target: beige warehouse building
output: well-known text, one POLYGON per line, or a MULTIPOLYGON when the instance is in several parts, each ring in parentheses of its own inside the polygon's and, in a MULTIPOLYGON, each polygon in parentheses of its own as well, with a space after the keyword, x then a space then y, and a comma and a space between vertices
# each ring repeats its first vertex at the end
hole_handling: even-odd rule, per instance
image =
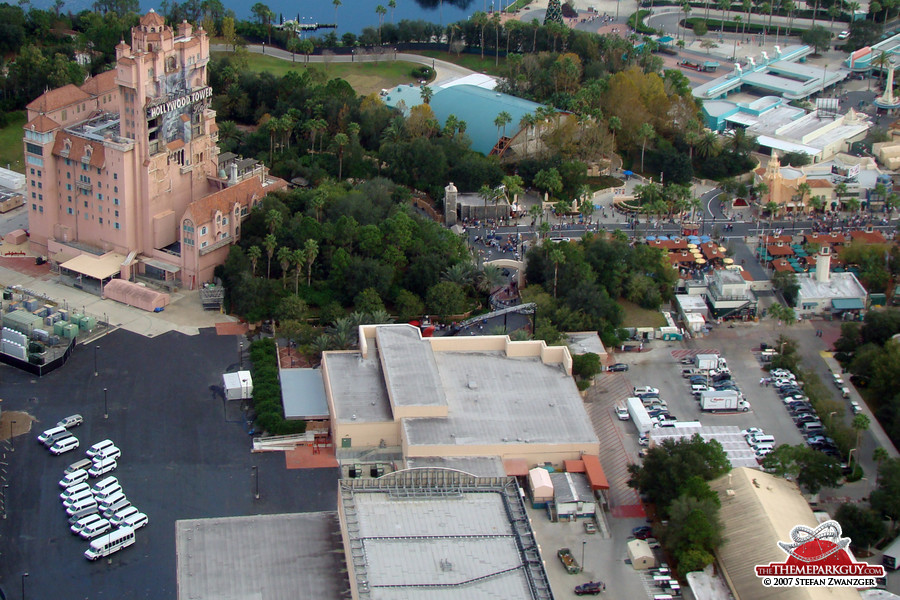
POLYGON ((541 341, 512 342, 507 336, 483 336, 423 338, 416 327, 405 325, 370 325, 360 327, 359 351, 323 353, 322 369, 334 440, 340 450, 382 447, 401 447, 403 459, 429 458, 492 457, 498 460, 519 459, 530 466, 547 462, 561 466, 561 461, 599 452, 599 443, 571 374, 572 360, 567 347, 548 346, 541 341))

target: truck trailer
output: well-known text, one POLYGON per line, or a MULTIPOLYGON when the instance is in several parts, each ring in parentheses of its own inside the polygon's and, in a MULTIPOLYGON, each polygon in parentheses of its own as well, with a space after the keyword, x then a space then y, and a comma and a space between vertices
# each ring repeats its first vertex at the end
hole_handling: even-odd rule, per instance
POLYGON ((698 354, 695 358, 695 363, 698 369, 705 370, 710 370, 718 368, 719 357, 715 354, 698 354))
POLYGON ((741 399, 738 392, 731 390, 708 390, 700 393, 700 406, 701 410, 711 412, 721 412, 749 411, 750 407, 749 403, 741 399))
POLYGON ((626 402, 628 411, 639 433, 647 433, 654 428, 656 420, 650 417, 640 398, 634 397, 629 397, 626 402))
POLYGON ((883 552, 882 565, 888 570, 896 570, 900 565, 900 537, 897 537, 883 552))

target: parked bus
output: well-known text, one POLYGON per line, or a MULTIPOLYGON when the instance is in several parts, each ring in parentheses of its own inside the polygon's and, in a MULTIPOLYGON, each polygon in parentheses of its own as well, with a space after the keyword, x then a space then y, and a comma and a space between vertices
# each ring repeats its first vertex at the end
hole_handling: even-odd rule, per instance
POLYGON ((89 548, 84 554, 87 559, 92 561, 109 555, 119 550, 135 543, 135 531, 130 527, 120 527, 112 532, 102 536, 92 541, 89 548))

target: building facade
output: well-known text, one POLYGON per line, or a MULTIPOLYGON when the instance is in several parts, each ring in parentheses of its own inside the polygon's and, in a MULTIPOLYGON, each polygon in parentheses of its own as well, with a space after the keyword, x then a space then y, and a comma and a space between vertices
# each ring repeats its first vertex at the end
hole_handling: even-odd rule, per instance
POLYGON ((219 168, 215 113, 211 108, 212 89, 208 85, 209 40, 206 32, 183 21, 174 31, 151 9, 132 30, 131 46, 123 41, 116 47, 117 67, 92 78, 79 87, 72 84, 47 92, 29 104, 24 139, 31 243, 35 251, 45 253, 64 268, 66 261, 86 253, 100 257, 112 252, 122 256, 120 277, 128 279, 138 276, 181 283, 192 287, 210 279, 214 268, 228 252, 218 250, 240 239, 240 220, 267 192, 285 187, 284 181, 269 177, 264 167, 242 179, 219 168))

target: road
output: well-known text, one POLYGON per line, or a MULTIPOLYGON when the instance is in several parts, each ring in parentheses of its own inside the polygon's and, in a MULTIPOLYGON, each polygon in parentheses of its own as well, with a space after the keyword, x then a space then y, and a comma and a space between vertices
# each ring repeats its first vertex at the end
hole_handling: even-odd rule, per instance
MULTIPOLYGON (((477 72, 467 68, 445 61, 414 54, 398 52, 390 52, 380 55, 376 55, 369 53, 359 53, 348 55, 341 55, 337 54, 326 57, 319 55, 310 55, 307 60, 311 63, 323 63, 327 60, 331 63, 381 62, 389 60, 408 62, 425 65, 434 68, 436 73, 433 85, 472 74, 477 72)), ((305 62, 308 58, 299 54, 293 57, 291 53, 276 47, 254 44, 245 46, 250 53, 263 54, 291 62, 295 57, 297 62, 305 62)), ((223 44, 210 44, 210 52, 229 52, 229 47, 223 44)))

